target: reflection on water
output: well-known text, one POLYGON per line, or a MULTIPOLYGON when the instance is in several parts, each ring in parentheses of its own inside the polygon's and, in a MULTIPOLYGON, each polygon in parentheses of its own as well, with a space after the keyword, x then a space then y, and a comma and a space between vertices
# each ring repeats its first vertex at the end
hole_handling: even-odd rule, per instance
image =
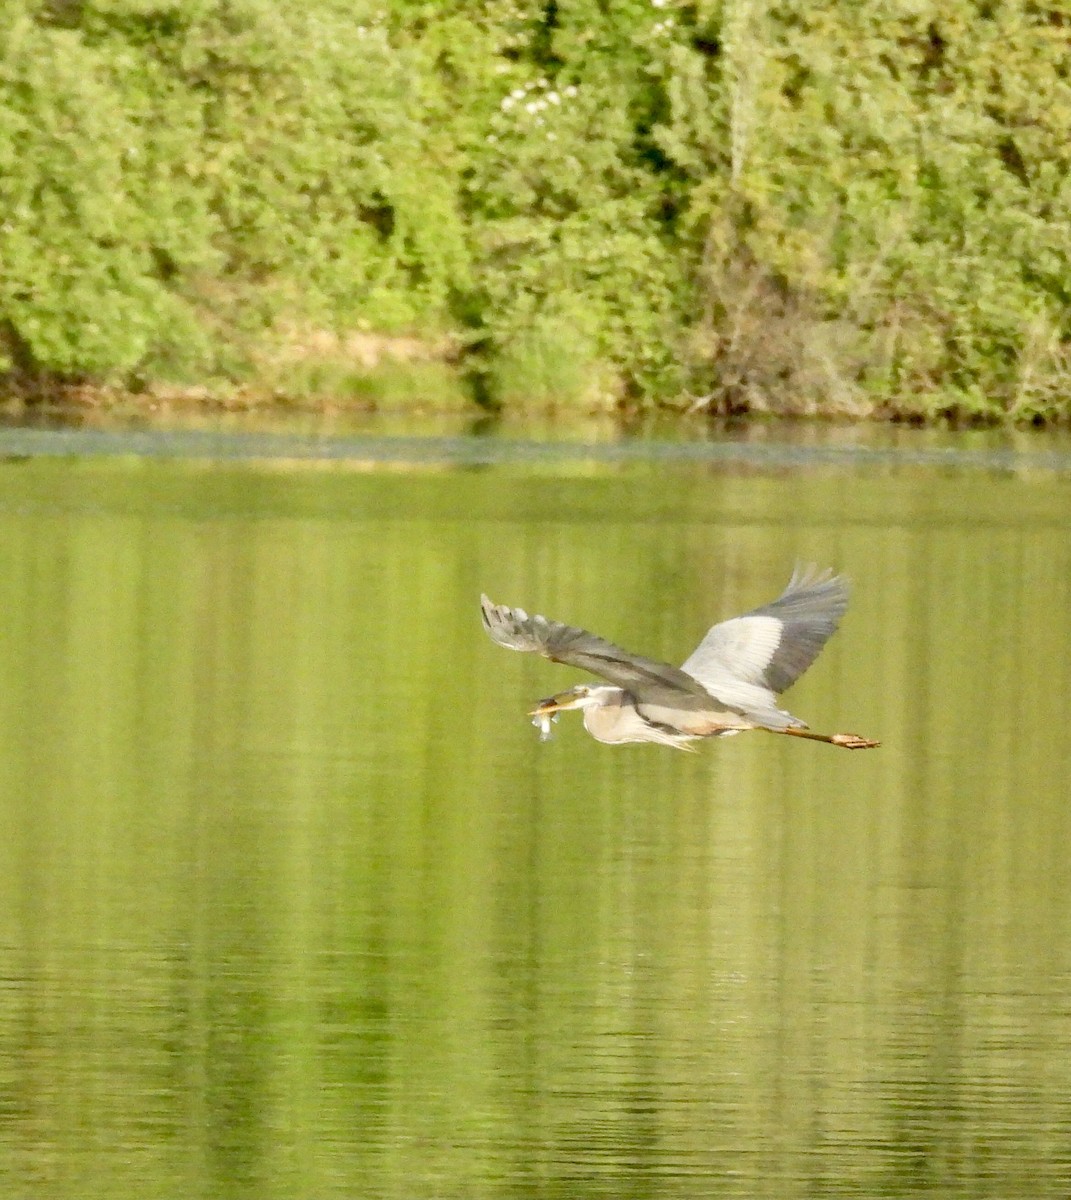
POLYGON ((228 461, 273 460, 418 467, 441 465, 460 467, 518 464, 560 470, 570 464, 706 464, 730 470, 814 469, 821 466, 866 470, 900 470, 905 467, 1027 473, 1071 473, 1071 437, 1065 429, 1044 435, 1020 430, 974 430, 967 434, 938 429, 815 423, 735 421, 691 423, 678 415, 665 427, 649 416, 646 436, 622 436, 619 419, 606 416, 534 428, 485 415, 474 420, 457 416, 425 419, 423 432, 397 436, 398 416, 364 414, 357 418, 340 414, 329 422, 309 414, 277 414, 270 423, 262 414, 234 413, 177 419, 169 427, 158 414, 150 424, 91 409, 58 417, 45 415, 32 423, 7 424, 0 413, 0 457, 50 456, 95 458, 111 456, 228 461))
POLYGON ((1071 868, 1067 867, 1071 577, 1066 480, 913 470, 726 471, 714 463, 354 473, 137 461, 37 459, 0 465, 0 1071, 0 1177, 9 1196, 563 1197, 1066 1196, 1071 1175, 1071 868), (838 565, 857 582, 844 628, 790 697, 817 728, 859 728, 885 741, 866 756, 754 734, 703 746, 698 754, 594 744, 567 714, 543 746, 524 712, 576 673, 494 648, 479 629, 478 592, 590 626, 636 650, 682 660, 710 622, 776 595, 797 556, 838 565))

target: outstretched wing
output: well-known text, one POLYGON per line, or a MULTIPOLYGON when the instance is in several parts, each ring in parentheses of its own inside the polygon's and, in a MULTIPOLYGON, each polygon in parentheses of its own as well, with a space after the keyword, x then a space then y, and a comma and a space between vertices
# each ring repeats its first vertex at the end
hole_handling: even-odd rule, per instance
POLYGON ((681 669, 701 682, 715 695, 728 701, 738 694, 739 684, 762 688, 775 695, 784 691, 809 667, 836 628, 848 605, 848 583, 829 569, 819 570, 815 565, 797 565, 785 590, 778 599, 739 617, 714 625, 681 669))
POLYGON ((553 661, 581 668, 629 692, 638 703, 663 705, 690 710, 704 710, 710 707, 711 696, 695 677, 668 664, 628 653, 610 642, 587 631, 536 615, 529 615, 524 609, 495 605, 483 594, 481 602, 484 626, 490 637, 501 646, 518 651, 536 652, 553 661))

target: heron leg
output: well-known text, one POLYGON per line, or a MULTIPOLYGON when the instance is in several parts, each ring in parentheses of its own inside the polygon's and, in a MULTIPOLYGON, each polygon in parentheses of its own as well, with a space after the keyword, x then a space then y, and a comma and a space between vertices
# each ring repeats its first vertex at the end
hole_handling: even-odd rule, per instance
POLYGON ((790 727, 782 729, 769 730, 769 732, 804 738, 850 749, 862 749, 879 747, 881 743, 875 740, 867 739, 854 734, 846 733, 823 734, 797 727, 790 727))

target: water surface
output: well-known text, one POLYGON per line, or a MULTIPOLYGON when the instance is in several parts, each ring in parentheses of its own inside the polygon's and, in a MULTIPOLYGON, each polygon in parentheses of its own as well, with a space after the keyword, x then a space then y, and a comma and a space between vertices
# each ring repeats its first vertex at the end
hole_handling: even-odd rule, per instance
POLYGON ((21 446, 0 475, 0 1181, 16 1196, 483 1197, 1061 1197, 1071 1189, 1071 884, 1066 782, 1071 766, 1071 474, 1054 459, 920 461, 894 455, 635 453, 386 453, 205 455, 21 446), (854 579, 854 602, 839 634, 785 702, 814 726, 882 737, 881 750, 859 754, 755 733, 704 745, 698 753, 596 745, 566 716, 543 746, 524 715, 531 702, 580 678, 574 671, 495 648, 478 628, 478 592, 588 626, 638 651, 682 661, 710 622, 773 598, 798 558, 834 564, 854 579))

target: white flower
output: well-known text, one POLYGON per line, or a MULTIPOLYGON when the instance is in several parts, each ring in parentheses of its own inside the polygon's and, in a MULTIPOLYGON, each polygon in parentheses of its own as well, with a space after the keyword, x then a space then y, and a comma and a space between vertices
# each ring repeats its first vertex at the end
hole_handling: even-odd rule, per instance
POLYGON ((575 97, 578 93, 578 88, 574 85, 569 85, 564 90, 564 95, 570 98, 575 97))
POLYGON ((525 105, 525 111, 531 114, 533 114, 539 111, 540 105, 536 102, 532 101, 525 105))
POLYGON ((510 94, 513 100, 522 100, 526 93, 524 88, 518 88, 513 90, 510 94))
POLYGON ((553 91, 547 93, 546 99, 548 103, 554 104, 556 105, 561 103, 559 93, 553 91))
POLYGON ((514 105, 514 96, 509 95, 504 97, 501 103, 500 107, 502 111, 508 111, 514 105))

